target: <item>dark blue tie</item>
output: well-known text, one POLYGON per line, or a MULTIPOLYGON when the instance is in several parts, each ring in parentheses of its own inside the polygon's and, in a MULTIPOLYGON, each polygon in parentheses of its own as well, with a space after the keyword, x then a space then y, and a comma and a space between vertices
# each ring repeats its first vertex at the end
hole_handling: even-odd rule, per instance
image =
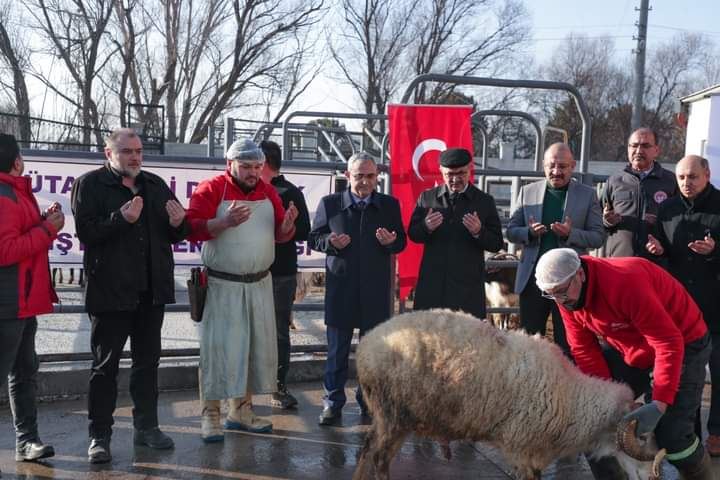
POLYGON ((366 202, 363 200, 361 200, 357 202, 357 206, 358 210, 363 211, 366 207, 366 202))

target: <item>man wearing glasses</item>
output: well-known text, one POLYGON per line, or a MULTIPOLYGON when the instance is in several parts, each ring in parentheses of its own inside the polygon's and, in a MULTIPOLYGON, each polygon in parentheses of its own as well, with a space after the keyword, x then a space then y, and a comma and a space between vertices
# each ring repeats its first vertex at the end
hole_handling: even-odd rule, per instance
POLYGON ((657 214, 659 205, 669 198, 675 196, 678 192, 677 184, 673 172, 663 168, 656 160, 661 151, 657 143, 657 136, 651 129, 644 127, 633 132, 628 141, 628 163, 623 170, 611 176, 607 182, 601 198, 603 209, 603 222, 608 232, 606 247, 606 255, 612 257, 633 256, 654 257, 646 252, 647 235, 654 232, 657 214))
POLYGON ((445 184, 425 191, 419 196, 408 227, 408 234, 413 242, 424 244, 424 251, 414 298, 414 310, 445 308, 464 311, 480 318, 486 317, 484 286, 485 269, 484 264, 484 251, 497 252, 503 245, 501 226, 493 197, 483 192, 471 184, 470 170, 471 154, 467 149, 452 148, 442 152, 440 156, 440 170, 445 184))
POLYGON ((606 237, 601 211, 595 190, 591 187, 571 180, 576 163, 569 147, 562 143, 555 143, 548 148, 544 155, 544 167, 545 179, 523 186, 520 192, 516 209, 513 213, 507 227, 507 240, 522 246, 522 255, 516 278, 515 291, 520 297, 520 320, 522 328, 529 334, 545 334, 548 314, 552 314, 553 334, 555 341, 568 356, 569 351, 559 310, 555 303, 543 298, 535 283, 534 271, 536 263, 541 256, 552 249, 560 247, 570 247, 583 254, 592 249, 602 247, 606 237))
MULTIPOLYGON (((637 397, 644 394, 652 400, 627 414, 626 419, 637 420, 637 436, 654 432, 659 447, 667 449, 667 459, 680 471, 682 479, 709 480, 713 478, 710 458, 695 432, 695 418, 701 404, 706 365, 710 355, 710 336, 698 306, 679 282, 662 268, 643 258, 609 258, 581 257, 571 248, 559 248, 547 252, 538 262, 536 270, 536 286, 559 305, 572 355, 577 366, 586 374, 627 383, 637 397)), ((626 478, 614 457, 588 461, 596 479, 626 478)))
POLYGON ((191 240, 203 240, 202 259, 208 273, 208 292, 200 328, 200 357, 201 437, 205 443, 222 441, 224 436, 220 421, 221 400, 228 399, 228 413, 224 429, 264 433, 272 431, 272 422, 256 415, 252 408, 252 393, 271 393, 276 391, 277 355, 276 330, 272 280, 269 269, 275 259, 275 242, 284 243, 293 238, 298 210, 291 201, 286 211, 276 190, 260 178, 266 156, 252 140, 235 141, 226 152, 227 168, 224 173, 201 183, 192 194, 188 215, 192 231, 191 240))

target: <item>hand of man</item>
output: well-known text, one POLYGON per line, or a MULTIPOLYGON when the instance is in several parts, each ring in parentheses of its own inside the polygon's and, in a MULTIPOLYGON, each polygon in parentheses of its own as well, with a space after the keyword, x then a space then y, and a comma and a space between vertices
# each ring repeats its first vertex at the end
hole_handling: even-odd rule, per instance
POLYGON ((660 405, 657 402, 653 401, 639 407, 625 415, 624 420, 637 420, 636 436, 640 436, 654 431, 660 419, 664 413, 661 409, 662 407, 664 411, 664 404, 660 405))
POLYGON ((622 219, 621 215, 615 213, 613 208, 609 204, 605 204, 603 211, 603 218, 606 224, 613 226, 617 225, 622 219))
POLYGON ((657 219, 657 215, 649 213, 645 213, 643 216, 643 220, 647 223, 651 225, 655 224, 657 219))
POLYGON ((476 212, 464 214, 462 221, 465 228, 469 231, 471 235, 475 236, 479 235, 480 231, 482 227, 482 223, 479 218, 476 212))
POLYGON ((43 218, 47 219, 50 214, 61 211, 62 209, 61 205, 57 202, 53 202, 42 214, 43 218))
POLYGON ((179 202, 175 200, 167 200, 165 207, 169 217, 169 222, 172 227, 175 228, 179 227, 182 223, 184 219, 186 214, 185 210, 179 202))
POLYGON ((143 207, 143 199, 139 196, 134 196, 133 199, 127 202, 121 207, 120 211, 123 216, 127 222, 131 223, 135 223, 139 218, 141 214, 143 207))
POLYGON ((297 207, 295 207, 293 202, 290 201, 287 209, 286 209, 282 224, 281 225, 281 232, 284 234, 290 232, 294 228, 295 222, 299 214, 297 207))
POLYGON ((395 231, 389 232, 386 228, 382 227, 376 230, 376 237, 382 246, 387 246, 391 244, 395 241, 397 237, 397 233, 395 231))
POLYGON ((46 220, 54 227, 57 232, 61 231, 64 226, 65 222, 65 214, 60 210, 50 213, 46 216, 46 220))
POLYGON ((547 227, 541 223, 537 222, 535 218, 531 215, 528 220, 529 220, 528 224, 530 235, 534 237, 540 237, 547 232, 547 227))
POLYGON ((351 237, 346 234, 338 234, 333 232, 329 234, 328 240, 336 249, 340 250, 346 247, 351 241, 351 237))
POLYGON ((427 213, 424 221, 427 228, 431 233, 441 225, 443 221, 443 216, 441 212, 434 211, 431 207, 427 213))
POLYGON ((689 243, 688 246, 693 252, 703 255, 709 255, 714 250, 715 246, 715 241, 710 235, 706 235, 703 240, 697 240, 689 243))
POLYGON ((569 237, 572 226, 571 218, 566 215, 564 223, 554 222, 551 225, 551 230, 555 233, 557 237, 565 239, 569 237))
POLYGON ((648 233, 648 241, 646 244, 646 250, 650 253, 654 255, 659 256, 663 255, 664 249, 659 241, 652 235, 648 233))
POLYGON ((226 210, 224 217, 223 217, 226 228, 234 227, 243 223, 248 220, 251 214, 250 208, 246 205, 240 204, 233 200, 226 210))

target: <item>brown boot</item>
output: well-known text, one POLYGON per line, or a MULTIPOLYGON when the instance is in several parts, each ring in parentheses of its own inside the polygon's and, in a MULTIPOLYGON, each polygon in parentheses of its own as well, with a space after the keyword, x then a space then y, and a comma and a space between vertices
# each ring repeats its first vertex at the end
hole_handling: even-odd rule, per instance
POLYGON ((228 399, 228 414, 225 424, 225 428, 229 430, 242 430, 257 433, 268 433, 272 431, 272 424, 269 420, 256 416, 252 409, 251 396, 249 394, 245 397, 228 399))
POLYGON ((705 445, 706 450, 711 457, 715 457, 720 456, 720 435, 712 435, 712 434, 708 436, 705 445))
POLYGON ((704 455, 698 463, 677 467, 680 473, 681 480, 715 480, 715 476, 713 472, 713 468, 712 461, 707 451, 704 451, 704 455))

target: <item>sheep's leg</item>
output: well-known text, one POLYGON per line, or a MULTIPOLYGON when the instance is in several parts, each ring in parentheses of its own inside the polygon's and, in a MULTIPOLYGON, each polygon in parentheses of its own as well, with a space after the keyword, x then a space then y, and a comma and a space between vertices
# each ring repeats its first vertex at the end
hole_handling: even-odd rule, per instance
POLYGON ((375 453, 375 464, 377 467, 377 480, 389 480, 389 467, 391 462, 404 443, 405 433, 397 431, 393 431, 392 433, 381 437, 377 444, 377 449, 375 453))
POLYGON ((367 435, 359 457, 357 466, 352 480, 368 480, 372 479, 383 480, 389 480, 389 467, 392 460, 402 445, 404 441, 406 434, 398 429, 381 426, 384 422, 376 417, 375 417, 371 428, 367 435))
POLYGON ((377 433, 373 425, 366 435, 363 446, 360 452, 356 468, 352 478, 354 480, 360 480, 371 479, 375 477, 374 472, 376 466, 372 464, 372 453, 375 449, 375 440, 377 436, 377 433))

